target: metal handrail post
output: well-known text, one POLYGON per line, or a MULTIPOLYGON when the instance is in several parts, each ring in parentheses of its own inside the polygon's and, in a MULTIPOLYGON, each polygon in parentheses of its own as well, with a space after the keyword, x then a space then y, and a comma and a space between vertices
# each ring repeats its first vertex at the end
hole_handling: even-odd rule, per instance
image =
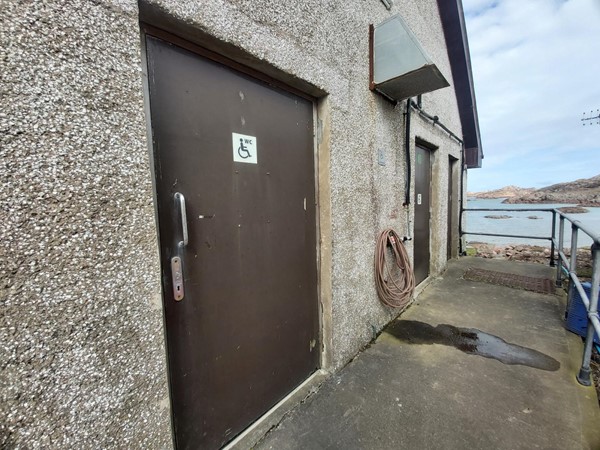
POLYGON ((555 246, 556 228, 556 211, 552 209, 552 228, 551 239, 550 260, 550 266, 553 267, 555 266, 554 257, 555 246))
MULTIPOLYGON (((558 248, 559 253, 563 251, 564 241, 564 217, 560 216, 559 221, 559 225, 558 248)), ((562 261, 559 254, 557 269, 556 278, 556 286, 558 287, 562 286, 562 274, 563 266, 562 261)), ((552 213, 556 215, 556 212, 552 213)))
POLYGON ((573 274, 576 274, 577 255, 577 251, 578 229, 576 224, 572 223, 571 228, 572 228, 571 241, 571 250, 569 262, 569 279, 570 277, 569 285, 567 303, 567 307, 571 306, 571 302, 575 291, 573 280, 573 274))
POLYGON ((593 261, 592 266, 592 281, 590 302, 588 314, 588 325, 582 361, 582 366, 577 377, 578 382, 583 385, 588 386, 592 384, 590 375, 591 371, 590 366, 592 349, 594 340, 595 330, 591 317, 597 316, 598 300, 600 277, 600 247, 595 242, 591 247, 592 257, 593 261))

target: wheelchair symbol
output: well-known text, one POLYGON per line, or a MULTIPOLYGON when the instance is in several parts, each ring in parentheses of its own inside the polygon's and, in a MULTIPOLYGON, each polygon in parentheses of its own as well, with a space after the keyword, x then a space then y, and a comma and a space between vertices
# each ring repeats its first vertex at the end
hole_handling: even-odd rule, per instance
POLYGON ((240 145, 237 151, 239 156, 244 159, 250 158, 252 156, 247 148, 244 144, 244 141, 241 137, 240 140, 240 145))

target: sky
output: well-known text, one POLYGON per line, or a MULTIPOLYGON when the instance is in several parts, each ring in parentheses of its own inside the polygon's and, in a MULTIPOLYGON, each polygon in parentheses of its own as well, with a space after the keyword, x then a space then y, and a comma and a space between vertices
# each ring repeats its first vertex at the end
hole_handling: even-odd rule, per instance
POLYGON ((600 109, 600 0, 463 0, 468 36, 484 158, 480 169, 469 169, 468 178, 468 191, 485 191, 509 185, 538 188, 561 182, 600 175, 600 124, 582 126, 581 119, 600 109))

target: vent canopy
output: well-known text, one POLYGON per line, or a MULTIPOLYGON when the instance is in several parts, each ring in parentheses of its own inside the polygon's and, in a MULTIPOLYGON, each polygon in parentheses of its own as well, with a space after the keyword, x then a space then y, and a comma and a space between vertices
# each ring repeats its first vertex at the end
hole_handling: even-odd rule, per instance
POLYGON ((371 89, 377 91, 394 100, 398 101, 449 86, 448 82, 426 53, 414 35, 400 15, 396 15, 372 28, 371 69, 371 89))

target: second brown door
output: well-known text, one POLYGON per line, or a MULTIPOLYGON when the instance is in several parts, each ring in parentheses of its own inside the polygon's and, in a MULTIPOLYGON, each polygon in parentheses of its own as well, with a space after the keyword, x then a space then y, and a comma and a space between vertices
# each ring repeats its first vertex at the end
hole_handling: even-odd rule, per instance
POLYGON ((431 166, 430 150, 417 145, 415 153, 416 158, 415 177, 415 199, 414 206, 415 210, 414 231, 414 270, 416 283, 419 284, 428 277, 430 268, 430 223, 431 219, 430 204, 431 166))

